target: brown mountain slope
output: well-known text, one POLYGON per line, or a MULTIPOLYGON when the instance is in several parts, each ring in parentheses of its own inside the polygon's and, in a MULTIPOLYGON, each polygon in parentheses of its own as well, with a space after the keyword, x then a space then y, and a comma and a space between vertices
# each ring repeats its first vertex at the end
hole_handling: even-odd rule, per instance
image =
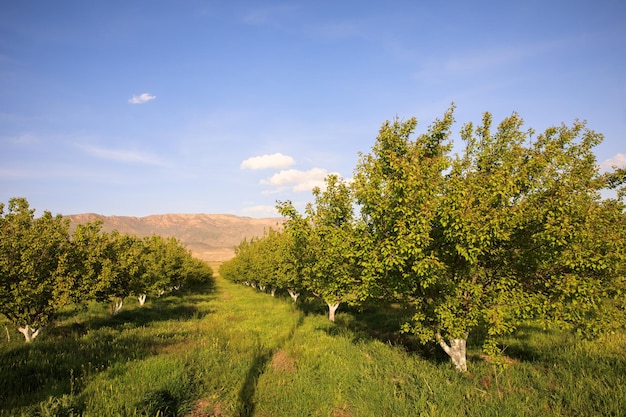
POLYGON ((153 235, 176 238, 191 251, 193 255, 206 261, 224 261, 234 257, 234 247, 246 238, 262 236, 265 230, 272 228, 276 229, 283 221, 279 218, 265 218, 261 219, 220 214, 174 214, 152 215, 144 217, 116 216, 105 216, 97 214, 89 213, 64 216, 71 219, 72 225, 85 223, 99 219, 103 221, 103 230, 109 232, 113 230, 134 235, 141 237, 153 235))

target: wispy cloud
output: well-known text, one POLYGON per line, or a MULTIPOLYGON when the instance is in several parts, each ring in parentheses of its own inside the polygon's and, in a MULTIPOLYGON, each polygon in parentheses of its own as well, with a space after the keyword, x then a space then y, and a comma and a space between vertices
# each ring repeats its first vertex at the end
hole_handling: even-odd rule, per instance
POLYGON ((295 192, 303 192, 310 191, 316 186, 321 188, 325 186, 324 179, 329 174, 327 170, 322 168, 314 168, 307 171, 297 170, 298 169, 283 170, 266 179, 259 181, 263 185, 268 185, 278 187, 279 189, 286 188, 290 188, 295 192))
POLYGON ((252 9, 245 11, 242 16, 242 21, 247 24, 258 25, 281 25, 286 22, 292 21, 295 13, 298 9, 296 5, 282 4, 284 5, 265 6, 252 9))
POLYGON ((421 70, 416 75, 419 77, 426 77, 453 76, 473 74, 518 64, 522 62, 527 62, 531 59, 559 48, 567 44, 567 40, 558 40, 539 43, 534 43, 514 45, 502 45, 484 49, 465 52, 444 57, 435 57, 426 61, 421 70))
POLYGON ((618 153, 610 158, 604 161, 600 166, 601 170, 607 171, 612 169, 613 167, 622 168, 626 167, 626 156, 622 153, 618 153))
POLYGON ((81 145, 83 144, 77 146, 87 153, 97 158, 132 164, 151 165, 163 166, 166 165, 164 161, 157 157, 150 154, 132 150, 116 149, 111 149, 88 145, 81 145))
MULTIPOLYGON (((16 136, 14 136, 6 138, 6 141, 17 145, 21 145, 37 143, 38 141, 37 137, 34 135, 30 133, 23 133, 16 136)), ((4 140, 4 138, 0 138, 0 141, 4 140)))
POLYGON ((316 26, 309 27, 309 31, 313 34, 320 37, 330 39, 340 39, 360 37, 364 37, 366 32, 363 26, 359 22, 353 21, 337 21, 335 22, 325 22, 316 26))
POLYGON ((255 206, 246 207, 241 210, 243 214, 253 217, 275 217, 279 215, 275 206, 263 205, 257 205, 255 206))
POLYGON ((157 97, 148 93, 143 93, 139 95, 135 95, 127 101, 131 104, 142 104, 155 99, 157 97))
POLYGON ((293 165, 295 162, 293 158, 289 156, 285 155, 281 153, 273 153, 275 154, 258 156, 249 158, 243 161, 240 166, 241 169, 249 169, 254 170, 271 168, 278 169, 286 168, 293 165))
POLYGON ((7 168, 0 168, 0 179, 4 180, 9 179, 13 180, 16 179, 34 179, 43 177, 41 171, 38 172, 21 169, 7 168))

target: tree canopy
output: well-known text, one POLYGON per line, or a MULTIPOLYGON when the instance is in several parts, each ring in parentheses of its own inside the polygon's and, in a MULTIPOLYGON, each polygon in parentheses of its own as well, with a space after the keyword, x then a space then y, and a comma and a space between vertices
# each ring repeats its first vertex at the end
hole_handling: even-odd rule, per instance
POLYGON ((144 300, 147 293, 158 295, 188 283, 202 281, 213 275, 210 267, 197 259, 175 239, 156 236, 144 239, 114 231, 110 233, 103 232, 101 222, 93 222, 77 226, 71 235, 69 220, 45 211, 41 217, 35 218, 35 210, 30 208, 27 200, 23 198, 14 198, 9 201, 8 212, 4 212, 4 204, 0 204, 0 312, 23 333, 27 342, 35 338, 42 327, 48 324, 62 307, 70 302, 81 303, 88 300, 105 301, 111 303, 111 312, 116 313, 121 308, 123 299, 131 295, 137 296, 144 300))
POLYGON ((41 327, 45 326, 59 309, 68 299, 68 286, 64 284, 66 273, 63 261, 67 255, 69 247, 69 223, 60 216, 54 216, 46 210, 40 218, 34 218, 35 210, 31 209, 25 198, 14 198, 9 201, 8 212, 4 213, 4 204, 0 203, 0 312, 16 325, 27 341, 36 337, 41 327))
POLYGON ((405 329, 414 333, 424 342, 436 340, 449 355, 459 370, 466 370, 465 345, 469 334, 481 328, 485 333, 484 348, 487 354, 498 354, 497 338, 514 330, 520 321, 532 318, 565 323, 592 332, 601 329, 595 325, 604 319, 601 299, 618 296, 623 283, 623 239, 605 242, 606 226, 623 227, 623 205, 614 201, 602 201, 599 191, 606 186, 596 164, 593 147, 600 143, 602 136, 586 128, 582 122, 550 128, 535 138, 533 130, 523 130, 523 121, 517 114, 507 117, 493 130, 491 114, 485 112, 481 126, 466 124, 460 132, 465 148, 459 155, 452 155, 448 140, 453 119, 451 109, 424 134, 411 141, 410 136, 416 125, 415 119, 384 125, 370 154, 362 156, 355 175, 355 192, 373 241, 369 273, 380 276, 396 295, 412 304, 418 311, 405 329))
POLYGON ((497 359, 500 352, 499 338, 513 331, 528 319, 568 327, 589 338, 624 324, 626 255, 625 242, 624 169, 601 174, 593 150, 602 140, 602 135, 591 130, 582 121, 551 127, 536 136, 535 130, 525 128, 522 118, 515 113, 494 126, 490 112, 484 114, 480 125, 468 123, 460 128, 461 151, 453 152, 454 105, 422 133, 416 136, 417 119, 385 121, 370 152, 361 154, 350 184, 334 176, 327 177, 325 190, 314 189, 314 200, 301 215, 289 201, 277 204, 286 221, 284 232, 290 239, 283 261, 306 288, 324 298, 330 305, 347 300, 356 302, 373 296, 412 306, 413 318, 402 327, 424 343, 439 343, 460 371, 466 370, 466 343, 471 333, 482 342, 485 353, 497 359), (602 198, 601 191, 608 188, 617 189, 617 198, 602 198))

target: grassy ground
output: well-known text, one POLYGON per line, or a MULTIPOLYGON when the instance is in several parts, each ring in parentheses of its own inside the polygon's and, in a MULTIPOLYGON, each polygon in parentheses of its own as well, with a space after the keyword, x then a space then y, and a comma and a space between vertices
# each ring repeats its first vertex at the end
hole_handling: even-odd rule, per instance
POLYGON ((339 310, 336 325, 327 321, 323 305, 306 301, 300 309, 294 308, 287 296, 276 298, 218 279, 214 286, 197 293, 181 294, 150 300, 143 308, 129 299, 119 315, 109 318, 106 305, 91 305, 85 310, 69 310, 31 345, 25 345, 16 331, 10 331, 11 340, 0 340, 0 416, 36 415, 41 416, 323 416, 345 417, 354 416, 617 416, 626 415, 626 334, 615 334, 594 342, 586 342, 557 331, 545 332, 531 326, 520 330, 516 336, 504 341, 511 364, 503 370, 494 367, 472 347, 468 374, 459 374, 434 347, 416 350, 409 339, 401 340, 392 332, 399 319, 394 309, 339 310))

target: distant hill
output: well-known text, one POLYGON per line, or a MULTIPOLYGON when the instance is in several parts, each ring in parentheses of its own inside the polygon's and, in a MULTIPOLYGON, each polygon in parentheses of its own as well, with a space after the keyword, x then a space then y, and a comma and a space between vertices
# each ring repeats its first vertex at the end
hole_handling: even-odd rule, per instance
POLYGON ((152 215, 144 217, 116 216, 105 216, 97 214, 90 213, 63 216, 71 220, 72 229, 78 224, 82 224, 99 219, 103 222, 103 230, 109 232, 113 230, 142 237, 153 235, 177 238, 197 257, 206 261, 224 261, 234 257, 234 247, 240 243, 244 238, 259 237, 270 227, 276 229, 282 222, 282 218, 264 218, 260 219, 221 214, 172 214, 152 215))

